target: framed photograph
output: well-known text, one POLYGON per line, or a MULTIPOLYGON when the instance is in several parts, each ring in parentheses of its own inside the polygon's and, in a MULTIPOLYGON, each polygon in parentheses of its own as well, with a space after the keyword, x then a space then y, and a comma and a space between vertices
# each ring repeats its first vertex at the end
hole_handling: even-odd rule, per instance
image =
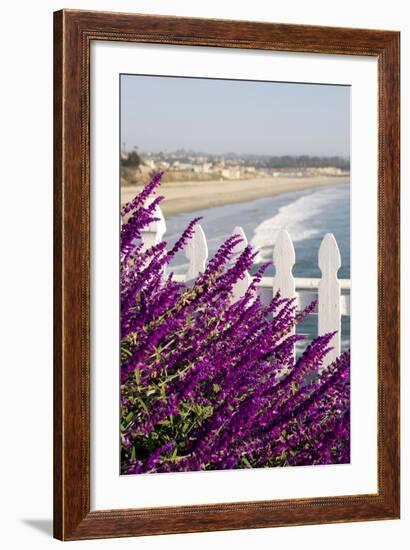
POLYGON ((67 10, 54 13, 54 537, 70 540, 399 518, 400 505, 399 448, 399 243, 400 217, 399 200, 399 32, 67 10))

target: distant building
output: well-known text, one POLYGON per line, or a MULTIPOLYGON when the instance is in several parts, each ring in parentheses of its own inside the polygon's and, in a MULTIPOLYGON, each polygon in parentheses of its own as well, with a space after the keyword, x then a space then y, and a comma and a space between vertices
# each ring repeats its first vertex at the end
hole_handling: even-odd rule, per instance
POLYGON ((317 167, 307 168, 306 171, 309 175, 322 175, 337 176, 346 174, 347 172, 343 170, 340 168, 332 166, 327 166, 323 167, 317 167))
POLYGON ((275 177, 302 177, 307 174, 301 171, 292 171, 284 170, 282 171, 278 171, 272 172, 272 176, 275 177))
POLYGON ((227 169, 223 169, 221 173, 224 178, 229 179, 239 179, 241 175, 241 172, 239 168, 229 168, 227 169))
POLYGON ((212 168, 212 164, 211 163, 207 163, 203 162, 205 163, 197 164, 193 165, 193 171, 196 173, 210 173, 212 168))
POLYGON ((151 169, 155 169, 156 167, 156 165, 154 161, 152 160, 146 160, 145 162, 146 166, 147 166, 151 169))

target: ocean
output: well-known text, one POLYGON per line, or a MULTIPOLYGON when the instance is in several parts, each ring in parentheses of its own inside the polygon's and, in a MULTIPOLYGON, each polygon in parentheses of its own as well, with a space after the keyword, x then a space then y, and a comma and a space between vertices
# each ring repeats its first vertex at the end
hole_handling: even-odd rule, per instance
MULTIPOLYGON (((320 277, 321 273, 318 264, 318 251, 323 236, 329 232, 334 234, 340 250, 342 264, 338 274, 339 278, 350 278, 350 185, 346 183, 319 187, 246 202, 220 206, 182 214, 166 218, 167 230, 164 238, 171 246, 194 217, 202 216, 201 224, 207 238, 210 258, 214 254, 222 242, 231 235, 236 226, 242 226, 249 241, 259 252, 256 262, 271 261, 274 244, 279 231, 285 228, 291 236, 295 247, 296 261, 293 271, 294 277, 320 277)), ((312 315, 298 327, 298 332, 303 332, 309 340, 316 336, 316 316, 312 315)), ((350 346, 350 317, 342 316, 342 350, 350 346)), ((186 259, 181 252, 169 268, 176 273, 183 273, 188 268, 186 259)), ((270 266, 265 275, 274 275, 274 267, 270 266)))

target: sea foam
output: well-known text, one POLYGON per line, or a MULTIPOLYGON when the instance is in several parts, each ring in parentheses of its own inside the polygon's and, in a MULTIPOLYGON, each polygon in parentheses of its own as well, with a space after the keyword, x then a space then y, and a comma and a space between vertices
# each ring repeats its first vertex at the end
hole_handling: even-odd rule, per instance
POLYGON ((278 234, 282 229, 286 229, 289 233, 293 241, 296 242, 319 236, 321 231, 321 227, 320 221, 323 216, 327 216, 332 210, 336 203, 340 201, 340 189, 336 186, 322 189, 317 189, 312 192, 305 194, 293 201, 280 207, 277 213, 272 217, 264 220, 255 227, 253 236, 251 240, 251 245, 259 251, 255 262, 262 262, 270 259, 278 234))

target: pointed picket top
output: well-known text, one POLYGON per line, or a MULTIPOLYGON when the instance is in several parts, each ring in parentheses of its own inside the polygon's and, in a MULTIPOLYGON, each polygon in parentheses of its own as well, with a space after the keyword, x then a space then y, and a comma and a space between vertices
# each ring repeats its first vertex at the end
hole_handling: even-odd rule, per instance
POLYGON ((324 237, 321 243, 319 250, 318 259, 318 263, 322 273, 322 276, 329 276, 335 275, 337 279, 337 273, 341 265, 341 258, 339 248, 336 239, 332 233, 327 233, 324 237))
MULTIPOLYGON (((234 286, 232 290, 233 298, 233 303, 243 297, 252 281, 252 278, 248 271, 246 271, 244 278, 237 281, 234 286)), ((238 226, 234 228, 232 235, 236 235, 240 236, 242 240, 235 246, 233 260, 237 259, 246 247, 248 244, 248 240, 244 231, 242 227, 238 226)))
POLYGON ((340 355, 341 343, 341 339, 340 334, 341 330, 340 291, 340 284, 337 274, 341 264, 341 258, 339 249, 335 238, 333 234, 327 233, 323 239, 319 249, 318 262, 322 275, 318 288, 318 334, 321 335, 330 332, 337 331, 330 344, 333 348, 326 357, 324 366, 328 365, 340 355))
POLYGON ((158 218, 158 220, 151 222, 141 233, 143 244, 143 250, 146 250, 157 244, 161 242, 164 235, 166 231, 166 223, 161 209, 158 204, 153 214, 155 218, 158 218))
POLYGON ((248 240, 244 231, 242 227, 240 226, 236 226, 231 234, 240 236, 242 240, 236 246, 234 250, 235 255, 238 256, 241 254, 248 244, 248 240))
POLYGON ((278 235, 273 251, 273 261, 276 272, 274 279, 274 294, 279 290, 282 296, 288 298, 293 298, 295 295, 295 280, 292 273, 292 270, 295 263, 295 252, 292 240, 289 234, 286 230, 281 230, 278 235))
POLYGON ((186 281, 189 281, 197 277, 199 274, 204 272, 208 256, 208 247, 205 234, 201 225, 198 223, 195 227, 194 233, 192 237, 188 242, 185 249, 185 255, 189 262, 188 270, 186 276, 186 281))

